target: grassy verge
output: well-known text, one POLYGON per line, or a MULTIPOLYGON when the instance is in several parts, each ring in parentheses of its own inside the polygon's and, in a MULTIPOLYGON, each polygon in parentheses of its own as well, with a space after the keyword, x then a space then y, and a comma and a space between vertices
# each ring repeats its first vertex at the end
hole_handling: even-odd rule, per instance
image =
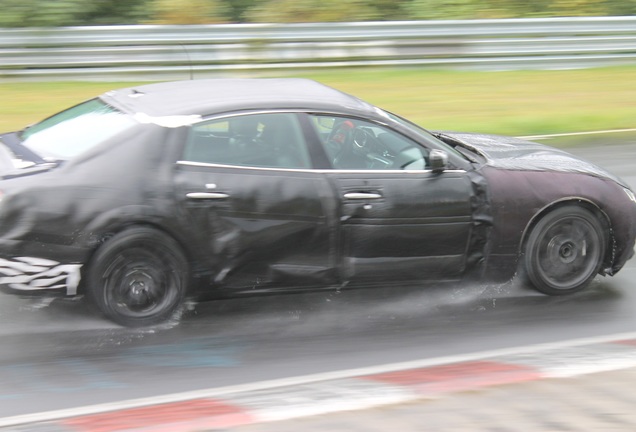
MULTIPOLYGON (((636 128, 636 86, 634 82, 636 67, 617 67, 581 70, 487 72, 439 71, 411 69, 388 70, 378 69, 333 70, 301 74, 305 77, 315 79, 406 117, 430 129, 472 131, 516 135, 527 135, 628 128, 636 128)), ((15 130, 80 101, 114 88, 128 86, 134 83, 68 83, 12 83, 0 83, 0 131, 15 130)))

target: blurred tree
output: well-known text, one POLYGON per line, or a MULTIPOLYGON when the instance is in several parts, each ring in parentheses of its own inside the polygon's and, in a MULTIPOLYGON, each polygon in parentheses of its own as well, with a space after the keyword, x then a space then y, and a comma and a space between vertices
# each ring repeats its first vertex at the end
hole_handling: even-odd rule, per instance
POLYGON ((258 2, 255 0, 226 0, 229 10, 229 17, 231 21, 237 23, 246 21, 245 20, 244 16, 246 11, 255 6, 258 2))
POLYGON ((404 8, 410 19, 418 20, 441 19, 472 19, 481 17, 480 14, 485 8, 484 2, 475 0, 409 0, 404 8))
POLYGON ((481 12, 481 15, 488 18, 534 18, 549 16, 548 8, 554 0, 536 0, 528 2, 522 2, 515 0, 490 0, 485 2, 484 8, 481 12))
POLYGON ((78 13, 78 19, 85 25, 111 25, 134 24, 149 19, 149 11, 147 6, 148 0, 94 0, 91 2, 85 2, 87 7, 85 12, 78 13))
POLYGON ((548 10, 551 16, 592 16, 605 15, 607 8, 606 0, 555 0, 549 5, 548 10))
POLYGON ((0 0, 0 27, 30 27, 37 26, 41 27, 106 24, 134 24, 146 17, 144 6, 147 0, 98 0, 91 2, 80 0, 23 0, 19 2, 12 0, 0 0))
POLYGON ((247 21, 256 22, 331 22, 376 20, 382 18, 377 9, 373 7, 372 2, 361 0, 269 0, 256 5, 247 10, 244 16, 247 21))
POLYGON ((525 2, 514 0, 409 0, 405 6, 405 10, 411 19, 466 19, 489 18, 517 18, 587 16, 627 15, 636 14, 636 0, 536 0, 525 2))
POLYGON ((636 0, 606 0, 606 14, 612 16, 612 15, 621 16, 636 15, 636 0))
POLYGON ((42 0, 23 0, 19 2, 12 0, 0 0, 0 26, 7 27, 31 27, 35 26, 42 27, 72 25, 76 23, 76 17, 78 12, 86 11, 91 3, 80 0, 61 0, 53 2, 42 0))
POLYGON ((636 0, 536 0, 530 1, 508 0, 276 0, 113 0, 0 0, 0 27, 35 27, 152 23, 169 24, 194 24, 228 22, 329 22, 383 20, 508 18, 524 17, 636 15, 636 0))
POLYGON ((370 0, 368 3, 376 10, 380 20, 386 21, 391 20, 408 20, 412 19, 405 9, 405 5, 409 2, 405 0, 370 0))
POLYGON ((148 5, 150 18, 150 22, 157 24, 207 24, 228 22, 230 16, 231 10, 225 2, 221 0, 149 0, 148 5))

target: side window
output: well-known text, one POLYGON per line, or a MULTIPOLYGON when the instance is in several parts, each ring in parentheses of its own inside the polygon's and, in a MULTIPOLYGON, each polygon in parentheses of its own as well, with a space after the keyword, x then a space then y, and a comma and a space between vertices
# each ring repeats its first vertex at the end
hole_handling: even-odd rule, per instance
POLYGON ((200 123, 193 126, 185 148, 183 159, 187 161, 216 164, 257 167, 284 168, 311 168, 310 160, 303 135, 295 113, 271 113, 243 115, 200 123))
POLYGON ((425 149, 413 141, 394 131, 383 126, 362 120, 331 116, 313 115, 312 121, 334 169, 359 170, 423 170, 427 168, 427 153, 425 149))

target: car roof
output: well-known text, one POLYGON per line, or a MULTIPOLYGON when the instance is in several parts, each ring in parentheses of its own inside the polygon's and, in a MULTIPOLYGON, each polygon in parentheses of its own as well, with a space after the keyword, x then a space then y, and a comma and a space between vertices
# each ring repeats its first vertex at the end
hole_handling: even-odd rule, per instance
POLYGON ((168 82, 144 85, 111 91, 101 96, 102 100, 124 111, 134 114, 142 113, 151 116, 195 115, 207 116, 230 111, 261 109, 297 109, 347 113, 363 115, 371 115, 376 111, 373 106, 359 99, 314 81, 306 79, 284 78, 280 79, 208 79, 168 82))

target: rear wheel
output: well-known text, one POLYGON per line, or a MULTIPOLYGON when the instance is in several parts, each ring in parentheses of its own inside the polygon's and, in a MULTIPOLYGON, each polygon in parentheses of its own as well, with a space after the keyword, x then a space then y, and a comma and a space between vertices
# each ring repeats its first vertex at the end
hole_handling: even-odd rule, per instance
POLYGON ((160 231, 145 227, 134 227, 121 232, 110 239, 95 253, 88 270, 88 294, 97 306, 108 318, 121 325, 135 327, 156 324, 169 318, 182 302, 186 291, 188 278, 188 266, 184 255, 176 241, 160 231))
POLYGON ((606 248, 606 236, 602 225, 596 216, 589 211, 581 207, 569 205, 557 209, 544 216, 532 229, 526 243, 523 264, 528 281, 539 291, 551 295, 565 295, 581 290, 595 277, 601 267, 606 248))

